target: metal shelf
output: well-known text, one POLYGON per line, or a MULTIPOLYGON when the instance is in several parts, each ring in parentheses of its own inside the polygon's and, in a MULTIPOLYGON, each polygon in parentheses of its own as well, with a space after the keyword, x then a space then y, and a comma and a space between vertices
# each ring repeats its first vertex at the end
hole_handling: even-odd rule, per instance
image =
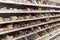
POLYGON ((48 16, 37 18, 28 19, 16 20, 8 21, 4 21, 0 22, 0 24, 10 23, 17 22, 27 21, 31 20, 35 20, 47 18, 58 17, 60 17, 59 15, 57 16, 48 16))
MULTIPOLYGON (((14 5, 16 4, 16 5, 23 5, 23 6, 36 6, 36 7, 60 8, 60 6, 53 6, 53 5, 43 5, 43 4, 29 4, 29 3, 9 2, 9 1, 0 1, 0 3, 4 3, 4 4, 14 4, 14 5)), ((17 13, 18 14, 18 13, 53 13, 53 12, 59 13, 60 12, 60 10, 59 11, 57 11, 56 10, 54 11, 54 10, 46 10, 46 11, 20 11, 20 10, 14 11, 13 10, 11 11, 11 10, 4 10, 4 11, 2 11, 0 10, 0 13, 17 13)), ((4 34, 11 33, 11 32, 20 31, 20 30, 28 29, 29 28, 35 27, 40 25, 48 24, 48 23, 53 23, 54 22, 60 21, 60 19, 57 20, 53 20, 54 21, 44 22, 44 23, 36 24, 36 25, 31 25, 31 26, 23 27, 23 28, 16 28, 16 29, 12 29, 13 30, 3 31, 3 32, 0 32, 0 35, 4 34)), ((44 18, 60 17, 59 15, 58 16, 44 16, 44 17, 40 17, 40 18, 32 18, 33 19, 11 20, 11 21, 3 21, 3 22, 0 22, 0 24, 13 23, 13 22, 22 22, 22 21, 29 21, 29 20, 38 20, 38 19, 44 19, 44 18)), ((57 24, 52 26, 49 26, 50 27, 44 28, 44 29, 41 29, 35 32, 32 32, 33 33, 27 34, 27 35, 20 36, 12 40, 16 40, 27 36, 29 36, 34 34, 49 29, 49 28, 55 27, 57 26, 60 25, 60 24, 57 24)), ((42 39, 42 38, 48 35, 50 35, 52 32, 42 37, 37 38, 36 40, 42 39)), ((57 34, 50 37, 48 39, 50 39, 55 36, 58 35, 60 32, 57 33, 57 34)), ((53 31, 53 32, 56 32, 56 31, 53 31)), ((58 31, 58 30, 57 30, 58 31)))
POLYGON ((49 10, 43 11, 22 11, 16 10, 18 11, 13 11, 5 10, 7 11, 3 10, 5 11, 0 11, 0 13, 51 13, 55 12, 59 13, 60 11, 60 10, 58 11, 49 10))

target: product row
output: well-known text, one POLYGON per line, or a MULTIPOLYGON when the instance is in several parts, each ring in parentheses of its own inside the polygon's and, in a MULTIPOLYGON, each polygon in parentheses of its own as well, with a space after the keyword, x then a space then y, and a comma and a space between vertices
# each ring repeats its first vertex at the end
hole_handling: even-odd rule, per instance
MULTIPOLYGON (((41 37, 55 30, 59 29, 60 25, 59 27, 55 27, 48 29, 44 31, 39 32, 37 33, 37 31, 42 30, 41 27, 48 26, 46 25, 43 25, 39 26, 31 28, 18 31, 4 35, 0 35, 0 40, 13 40, 15 38, 23 36, 31 33, 36 32, 36 33, 40 36, 38 37, 41 37)), ((26 38, 28 38, 28 40, 34 40, 35 37, 36 39, 36 36, 32 37, 34 36, 30 36, 26 38)), ((60 24, 60 21, 59 23, 58 22, 54 23, 50 24, 52 25, 48 24, 49 25, 52 26, 56 24, 60 24)))
POLYGON ((51 5, 57 5, 46 0, 8 0, 10 1, 6 0, 0 0, 2 1, 13 2, 22 3, 33 4, 40 4, 51 5))
MULTIPOLYGON (((33 14, 29 14, 23 15, 14 16, 10 16, 6 15, 7 17, 2 17, 1 15, 0 20, 0 22, 4 21, 8 21, 19 20, 30 19, 38 18, 45 17, 52 17, 50 16, 57 17, 55 16, 59 17, 60 15, 60 13, 42 13, 38 14, 37 13, 33 14)), ((4 16, 5 16, 5 15, 4 15, 4 16)))
POLYGON ((13 11, 20 12, 18 11, 23 12, 28 12, 35 11, 33 12, 38 11, 57 11, 55 9, 51 9, 50 7, 50 9, 46 8, 42 9, 44 8, 27 8, 29 7, 23 8, 10 8, 6 7, 2 7, 1 6, 0 11, 5 11, 9 12, 7 11, 12 12, 10 11, 15 12, 13 11))

